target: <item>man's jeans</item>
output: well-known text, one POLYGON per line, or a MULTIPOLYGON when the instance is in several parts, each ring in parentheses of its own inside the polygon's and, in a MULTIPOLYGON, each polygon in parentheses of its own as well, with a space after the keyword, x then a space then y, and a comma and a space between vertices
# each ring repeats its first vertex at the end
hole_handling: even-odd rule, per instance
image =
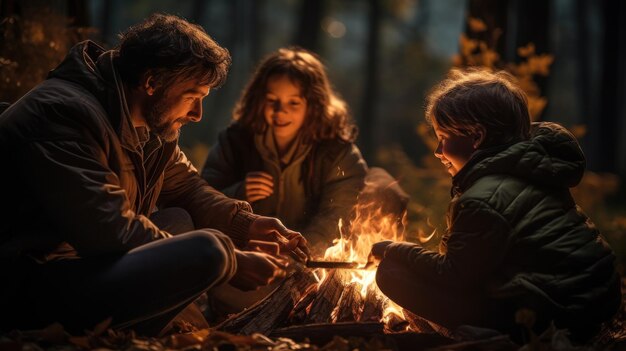
POLYGON ((16 328, 40 328, 57 321, 71 332, 81 332, 94 326, 108 317, 112 317, 112 326, 119 328, 129 327, 145 335, 156 335, 183 309, 205 291, 230 279, 234 271, 232 259, 222 241, 214 235, 219 232, 210 229, 194 230, 190 216, 183 209, 173 208, 155 213, 151 218, 159 227, 173 234, 182 233, 170 238, 161 240, 136 248, 121 256, 115 257, 95 257, 38 264, 26 259, 18 265, 19 281, 4 283, 17 284, 17 294, 9 301, 0 301, 2 307, 1 328, 5 330, 16 328))

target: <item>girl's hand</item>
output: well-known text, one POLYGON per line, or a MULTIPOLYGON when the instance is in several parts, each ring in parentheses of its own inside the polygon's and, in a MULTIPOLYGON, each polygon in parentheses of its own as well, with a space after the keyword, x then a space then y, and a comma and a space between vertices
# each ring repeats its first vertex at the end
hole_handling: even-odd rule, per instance
POLYGON ((259 172, 250 172, 246 174, 245 182, 246 200, 251 203, 269 197, 273 192, 273 177, 269 174, 265 172, 257 171, 259 172))

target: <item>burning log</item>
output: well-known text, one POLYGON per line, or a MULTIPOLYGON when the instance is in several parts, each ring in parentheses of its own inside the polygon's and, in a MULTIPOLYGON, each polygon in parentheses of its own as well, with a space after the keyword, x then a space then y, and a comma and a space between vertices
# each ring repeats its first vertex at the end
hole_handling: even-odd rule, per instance
POLYGON ((384 303, 384 299, 378 292, 375 286, 370 286, 367 291, 366 296, 364 300, 364 304, 363 311, 360 316, 359 320, 360 322, 377 321, 381 320, 383 315, 384 303))
POLYGON ((251 307, 232 317, 216 327, 217 330, 229 332, 236 332, 242 334, 249 335, 253 333, 261 333, 267 335, 285 321, 286 318, 293 309, 297 302, 301 300, 304 292, 308 291, 309 286, 316 284, 314 276, 308 271, 299 270, 290 275, 277 289, 264 299, 251 307))
MULTIPOLYGON (((378 203, 364 204, 355 211, 356 215, 347 228, 346 236, 342 230, 342 220, 338 224, 340 236, 319 260, 308 260, 304 268, 288 278, 267 298, 218 326, 218 330, 248 334, 258 332, 266 335, 280 328, 291 325, 294 329, 288 330, 309 330, 305 326, 295 327, 296 324, 319 325, 333 325, 333 334, 335 322, 352 322, 351 328, 361 328, 365 325, 379 325, 387 311, 387 299, 375 285, 375 271, 366 269, 361 264, 367 260, 372 244, 384 240, 399 240, 403 236, 398 225, 398 215, 386 215, 378 203), (318 285, 310 268, 318 268, 320 273, 325 273, 326 277, 318 285), (362 288, 367 291, 366 296, 361 295, 362 288)), ((390 330, 404 330, 410 324, 403 319, 402 311, 391 307, 388 311, 397 310, 397 316, 385 317, 385 323, 390 322, 390 330)))
POLYGON ((330 270, 328 275, 319 288, 316 299, 313 302, 305 322, 306 324, 331 322, 331 314, 338 302, 344 289, 344 282, 347 276, 342 272, 338 270, 330 270))
POLYGON ((302 324, 305 320, 308 313, 308 309, 317 296, 317 292, 318 288, 317 283, 309 287, 303 294, 304 297, 298 302, 290 314, 288 320, 288 324, 302 324))
POLYGON ((385 325, 386 329, 387 329, 392 332, 397 332, 406 331, 410 325, 409 321, 406 320, 401 316, 395 313, 391 313, 386 317, 386 321, 385 325))
POLYGON ((351 282, 353 283, 347 284, 338 303, 338 307, 335 320, 338 322, 354 321, 358 321, 363 303, 363 299, 360 292, 361 285, 356 282, 351 282))

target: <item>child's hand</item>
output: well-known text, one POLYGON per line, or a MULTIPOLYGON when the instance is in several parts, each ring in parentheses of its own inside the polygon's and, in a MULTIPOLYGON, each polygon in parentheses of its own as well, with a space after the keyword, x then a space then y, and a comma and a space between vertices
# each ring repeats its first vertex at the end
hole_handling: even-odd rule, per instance
POLYGON ((273 192, 273 177, 269 174, 265 172, 257 171, 259 172, 250 172, 246 174, 245 182, 246 200, 251 203, 269 197, 273 192))
POLYGON ((384 257, 386 248, 394 241, 388 240, 387 241, 383 241, 373 244, 371 249, 370 256, 371 256, 378 260, 382 260, 384 257))

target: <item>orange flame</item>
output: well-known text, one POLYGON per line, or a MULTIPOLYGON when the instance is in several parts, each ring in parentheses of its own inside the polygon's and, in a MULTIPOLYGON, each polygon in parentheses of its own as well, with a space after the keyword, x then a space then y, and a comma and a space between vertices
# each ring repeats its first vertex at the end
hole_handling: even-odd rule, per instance
MULTIPOLYGON (((406 213, 401 217, 384 213, 381 205, 373 202, 366 204, 360 204, 355 207, 355 218, 349 223, 349 228, 345 229, 341 218, 338 223, 340 237, 333 241, 333 245, 325 251, 324 259, 329 260, 360 262, 364 266, 367 262, 372 245, 378 242, 387 240, 400 241, 404 239, 404 229, 406 222, 406 213)), ((392 319, 399 320, 405 320, 402 308, 391 301, 378 289, 375 282, 376 270, 369 270, 358 269, 350 271, 350 280, 344 283, 356 283, 363 298, 367 296, 367 290, 373 288, 386 301, 382 321, 387 325, 392 319)), ((428 241, 436 234, 434 230, 430 235, 426 235, 422 232, 418 233, 418 237, 421 243, 428 241)), ((324 269, 318 284, 322 283, 327 274, 324 269)))

